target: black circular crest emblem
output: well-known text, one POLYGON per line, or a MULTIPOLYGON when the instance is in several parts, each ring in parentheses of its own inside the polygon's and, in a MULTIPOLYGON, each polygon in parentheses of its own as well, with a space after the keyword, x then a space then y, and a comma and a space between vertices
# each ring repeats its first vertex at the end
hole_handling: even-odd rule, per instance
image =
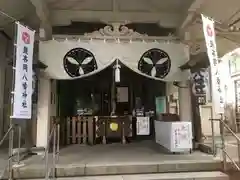
POLYGON ((81 48, 77 48, 70 50, 64 57, 63 62, 64 68, 68 75, 72 77, 78 77, 83 75, 92 72, 97 69, 97 65, 96 60, 93 54, 89 51, 85 49, 81 48))
POLYGON ((160 49, 154 48, 145 52, 140 59, 138 65, 138 69, 143 73, 153 77, 159 78, 163 78, 167 76, 170 71, 171 66, 171 62, 170 58, 166 52, 160 49))

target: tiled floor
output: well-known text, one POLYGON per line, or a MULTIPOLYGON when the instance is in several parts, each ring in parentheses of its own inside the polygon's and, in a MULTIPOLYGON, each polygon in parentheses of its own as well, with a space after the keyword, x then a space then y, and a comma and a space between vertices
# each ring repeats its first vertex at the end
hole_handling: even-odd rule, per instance
MULTIPOLYGON (((124 145, 122 144, 116 144, 98 145, 92 146, 76 145, 72 145, 65 148, 61 149, 58 164, 62 165, 67 164, 104 164, 108 163, 112 164, 121 163, 148 163, 158 162, 175 161, 194 161, 219 160, 219 158, 214 158, 210 155, 205 154, 197 151, 190 154, 189 153, 183 154, 172 154, 165 151, 153 142, 149 141, 143 141, 145 142, 133 143, 124 145)), ((37 164, 41 163, 42 159, 40 156, 35 156, 25 161, 26 164, 37 164)))
MULTIPOLYGON (((91 170, 94 168, 102 167, 125 166, 131 167, 131 165, 136 165, 134 166, 139 167, 142 165, 153 165, 158 164, 158 168, 159 167, 165 164, 178 164, 191 163, 198 164, 196 163, 220 162, 220 156, 215 158, 211 155, 196 151, 191 154, 188 153, 184 154, 172 154, 164 150, 153 142, 151 141, 142 141, 144 142, 133 143, 124 145, 119 143, 115 144, 99 145, 92 146, 78 145, 72 145, 65 148, 61 149, 58 163, 57 164, 58 167, 69 168, 82 166, 91 170)), ((40 156, 34 156, 24 161, 25 164, 24 169, 42 169, 44 172, 44 159, 40 156)), ((6 160, 6 151, 0 153, 0 164, 2 165, 6 160)), ((51 156, 48 157, 51 159, 51 156)))

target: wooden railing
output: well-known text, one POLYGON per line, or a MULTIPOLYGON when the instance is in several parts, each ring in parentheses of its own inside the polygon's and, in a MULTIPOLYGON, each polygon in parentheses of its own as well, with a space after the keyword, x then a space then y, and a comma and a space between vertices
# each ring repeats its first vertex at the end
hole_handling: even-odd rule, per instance
POLYGON ((67 144, 93 144, 93 117, 87 116, 78 116, 76 117, 68 117, 67 120, 67 144))
POLYGON ((60 143, 61 145, 80 144, 93 144, 94 140, 94 134, 93 130, 94 124, 93 126, 94 121, 94 117, 90 116, 75 116, 71 117, 55 117, 56 120, 60 122, 61 126, 60 133, 60 143))
POLYGON ((126 143, 126 137, 132 137, 132 122, 130 117, 126 116, 117 117, 101 116, 96 117, 92 116, 75 116, 71 117, 67 117, 63 118, 58 117, 54 117, 55 121, 59 121, 61 126, 60 133, 60 145, 81 144, 87 144, 91 145, 95 144, 97 139, 100 139, 100 143, 106 144, 108 138, 118 138, 123 142, 121 143, 126 143))

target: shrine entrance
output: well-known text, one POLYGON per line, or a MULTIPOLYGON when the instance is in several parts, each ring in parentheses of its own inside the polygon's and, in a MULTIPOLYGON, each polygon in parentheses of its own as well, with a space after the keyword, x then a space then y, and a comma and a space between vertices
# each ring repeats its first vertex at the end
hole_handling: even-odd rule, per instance
POLYGON ((159 104, 158 99, 165 96, 166 87, 164 82, 147 78, 136 73, 122 64, 118 64, 121 66, 119 81, 116 82, 114 64, 94 75, 85 78, 68 81, 58 81, 58 100, 59 104, 58 107, 59 117, 68 117, 66 118, 61 118, 61 127, 65 129, 62 132, 62 136, 61 140, 63 145, 76 144, 89 144, 93 145, 98 144, 106 144, 118 142, 125 144, 145 140, 155 140, 154 121, 156 119, 157 113, 161 113, 161 108, 158 107, 162 105, 162 111, 164 111, 166 104, 159 104))
MULTIPOLYGON (((119 24, 115 24, 112 26, 107 26, 94 32, 86 34, 77 38, 73 36, 56 35, 53 40, 40 42, 39 47, 40 60, 41 58, 47 66, 44 72, 46 74, 57 82, 53 94, 57 94, 58 100, 53 106, 57 108, 54 118, 59 120, 61 124, 61 139, 63 145, 78 144, 88 144, 92 145, 101 144, 110 144, 115 142, 124 144, 146 140, 155 141, 159 143, 161 137, 171 139, 169 137, 173 136, 174 128, 178 128, 187 125, 189 131, 187 140, 189 144, 187 150, 191 149, 191 121, 191 106, 189 89, 186 82, 189 76, 189 71, 182 71, 180 66, 189 60, 189 55, 186 46, 173 37, 166 37, 167 41, 161 37, 149 37, 119 24), (167 129, 166 135, 158 134, 158 141, 155 137, 155 132, 160 129, 155 127, 156 121, 163 121, 161 127, 166 130, 167 129), (177 88, 173 82, 182 84, 179 86, 188 87, 185 89, 177 88), (179 89, 180 100, 176 101, 177 95, 179 89), (172 109, 179 109, 179 111, 172 111, 172 109), (185 122, 179 122, 181 120, 185 122)), ((173 143, 172 139, 169 143, 173 143)))

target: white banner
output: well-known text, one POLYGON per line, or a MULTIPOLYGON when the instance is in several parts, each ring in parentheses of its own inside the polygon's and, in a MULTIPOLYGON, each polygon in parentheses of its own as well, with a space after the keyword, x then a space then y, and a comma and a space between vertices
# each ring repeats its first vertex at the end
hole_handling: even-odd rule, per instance
POLYGON ((203 15, 202 16, 203 30, 205 38, 207 50, 208 55, 211 69, 211 73, 212 91, 212 98, 214 106, 215 112, 218 113, 224 113, 224 101, 225 93, 223 80, 221 77, 221 71, 223 71, 223 70, 220 64, 221 64, 221 60, 218 56, 217 51, 215 35, 214 22, 213 20, 208 18, 203 15))
POLYGON ((32 82, 33 70, 32 72, 33 57, 34 37, 35 31, 33 31, 22 25, 17 22, 17 40, 15 48, 16 48, 16 52, 15 81, 14 91, 13 102, 13 111, 12 118, 25 119, 31 119, 32 109, 32 82))

